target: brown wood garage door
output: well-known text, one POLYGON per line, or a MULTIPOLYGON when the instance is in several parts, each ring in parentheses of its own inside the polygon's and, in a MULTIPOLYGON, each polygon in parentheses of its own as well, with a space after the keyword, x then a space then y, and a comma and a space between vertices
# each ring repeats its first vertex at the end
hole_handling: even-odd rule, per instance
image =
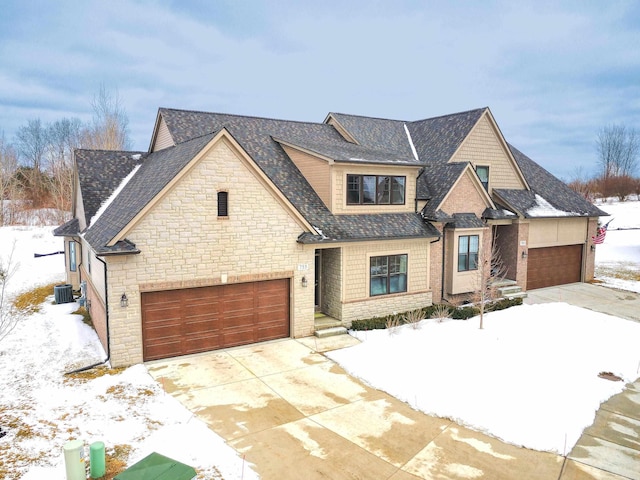
POLYGON ((279 279, 252 283, 230 284, 215 286, 155 292, 145 292, 141 294, 143 342, 143 356, 145 361, 195 353, 280 338, 289 337, 289 279, 279 279))
POLYGON ((581 282, 582 258, 582 245, 572 245, 566 246, 530 249, 528 252, 527 285, 527 289, 532 289, 577 282, 581 282))

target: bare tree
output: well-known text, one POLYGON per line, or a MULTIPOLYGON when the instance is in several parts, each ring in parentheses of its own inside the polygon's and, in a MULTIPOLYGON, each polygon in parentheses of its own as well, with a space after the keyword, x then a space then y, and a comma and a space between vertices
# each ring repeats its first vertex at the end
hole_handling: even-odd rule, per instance
POLYGON ((47 130, 39 118, 28 120, 27 124, 19 128, 16 134, 17 148, 21 159, 25 165, 33 169, 34 171, 41 172, 43 164, 45 161, 49 143, 47 130))
POLYGON ((131 143, 128 127, 129 121, 125 110, 121 103, 118 92, 112 93, 106 89, 104 85, 101 85, 98 94, 93 97, 92 106, 94 115, 91 124, 85 131, 83 137, 83 143, 86 148, 109 150, 125 150, 130 149, 131 143))
MULTIPOLYGON (((56 210, 65 216, 64 212, 70 211, 73 185, 73 152, 75 148, 81 147, 82 129, 82 122, 76 118, 64 118, 48 125, 49 149, 49 165, 50 183, 49 190, 53 204, 56 210)), ((59 218, 61 222, 66 218, 59 218)))
POLYGON ((12 195, 12 186, 14 183, 14 177, 17 167, 17 156, 15 151, 12 146, 5 141, 4 131, 0 135, 0 226, 7 223, 7 218, 14 207, 10 202, 12 195))
POLYGON ((4 260, 0 257, 0 340, 7 336, 15 327, 19 318, 15 310, 8 297, 8 293, 7 286, 11 278, 18 268, 18 264, 14 262, 13 256, 15 251, 15 240, 8 257, 4 260))
POLYGON ((487 303, 495 299, 497 295, 497 284, 505 279, 507 271, 507 267, 502 260, 497 242, 488 235, 483 235, 483 240, 480 245, 478 253, 477 268, 475 279, 474 301, 478 305, 480 321, 479 328, 483 330, 484 317, 487 303))
POLYGON ((19 154, 19 158, 27 169, 22 169, 23 177, 26 185, 24 186, 32 207, 40 207, 45 200, 46 194, 46 179, 43 174, 43 167, 47 159, 47 154, 49 147, 48 129, 44 126, 39 118, 37 119, 29 120, 26 125, 19 128, 16 134, 16 146, 19 154))
POLYGON ((613 124, 602 128, 598 134, 596 142, 596 147, 602 178, 606 180, 612 177, 623 176, 633 176, 637 167, 638 155, 640 152, 640 136, 634 128, 627 128, 624 124, 617 125, 613 124))

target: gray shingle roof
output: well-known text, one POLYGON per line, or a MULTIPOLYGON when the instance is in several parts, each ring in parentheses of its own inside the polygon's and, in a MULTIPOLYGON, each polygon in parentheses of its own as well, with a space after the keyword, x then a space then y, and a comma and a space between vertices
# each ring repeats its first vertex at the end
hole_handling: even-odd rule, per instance
MULTIPOLYGON (((132 244, 125 242, 120 242, 111 248, 106 246, 197 154, 215 135, 211 133, 169 148, 148 154, 135 174, 94 223, 85 232, 85 238, 98 254, 113 254, 138 252, 132 244)), ((101 201, 107 201, 108 196, 101 201)))
POLYGON ((572 190, 565 184, 513 146, 508 145, 518 165, 530 186, 532 191, 499 189, 495 193, 526 218, 533 217, 526 212, 537 204, 536 194, 543 198, 559 211, 570 213, 574 216, 603 216, 607 214, 592 204, 577 193, 572 190))
POLYGON ((458 163, 430 164, 425 166, 418 179, 418 191, 423 195, 429 195, 420 199, 428 199, 427 203, 421 212, 423 217, 428 220, 441 221, 450 217, 437 209, 462 173, 467 166, 467 163, 458 163))
MULTIPOLYGON (((167 126, 176 145, 153 153, 130 152, 78 151, 76 155, 87 221, 139 162, 141 167, 95 223, 85 232, 85 237, 98 253, 136 253, 136 247, 125 240, 112 247, 105 247, 213 137, 214 133, 226 129, 305 219, 319 231, 303 233, 298 240, 307 243, 439 236, 438 230, 420 217, 436 221, 451 221, 451 217, 437 208, 465 168, 467 163, 447 163, 487 108, 483 108, 435 118, 411 122, 365 117, 335 113, 331 115, 356 139, 358 145, 347 141, 329 124, 302 122, 161 108, 159 112, 167 126), (425 165, 417 181, 417 197, 428 201, 421 214, 405 213, 346 215, 333 215, 284 151, 279 140, 331 158, 336 161, 404 165, 425 165), (407 134, 408 129, 421 162, 415 160, 407 134)), ((538 193, 558 209, 574 212, 583 216, 595 216, 604 214, 516 149, 510 147, 519 166, 533 190, 496 190, 497 197, 523 215, 535 202, 538 193)), ((487 218, 511 218, 509 214, 500 210, 485 211, 487 218)))
POLYGON ((94 216, 102 204, 111 194, 131 171, 147 154, 146 152, 91 150, 78 149, 74 152, 80 184, 82 188, 82 196, 86 225, 90 224, 90 219, 94 216))
POLYGON ((393 150, 404 156, 413 158, 413 154, 410 146, 404 126, 407 122, 399 120, 394 120, 368 117, 338 113, 329 114, 343 127, 360 145, 382 150, 393 150))
POLYGON ((487 107, 434 118, 411 122, 407 124, 416 150, 421 161, 426 164, 435 163, 444 163, 448 162, 487 108, 487 107))
POLYGON ((58 227, 53 230, 53 236, 77 236, 79 233, 79 221, 77 218, 73 218, 62 225, 58 227))
POLYGON ((453 220, 447 223, 447 227, 452 227, 457 229, 478 228, 482 228, 486 226, 484 222, 480 219, 473 213, 454 213, 453 216, 453 220))
POLYGON ((342 140, 335 143, 326 142, 322 143, 316 142, 307 138, 302 139, 298 138, 289 137, 287 138, 274 138, 276 141, 290 144, 329 158, 337 162, 343 162, 369 164, 380 164, 401 165, 420 166, 420 164, 412 155, 407 156, 397 152, 383 149, 375 149, 370 147, 353 144, 342 140))

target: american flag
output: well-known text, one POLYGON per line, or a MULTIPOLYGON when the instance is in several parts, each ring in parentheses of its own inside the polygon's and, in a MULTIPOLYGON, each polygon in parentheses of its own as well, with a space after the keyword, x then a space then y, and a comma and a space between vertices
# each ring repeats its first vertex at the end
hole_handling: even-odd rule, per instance
POLYGON ((595 245, 602 244, 604 241, 606 236, 607 230, 609 224, 613 219, 608 222, 602 226, 597 229, 596 235, 592 237, 593 244, 595 245))

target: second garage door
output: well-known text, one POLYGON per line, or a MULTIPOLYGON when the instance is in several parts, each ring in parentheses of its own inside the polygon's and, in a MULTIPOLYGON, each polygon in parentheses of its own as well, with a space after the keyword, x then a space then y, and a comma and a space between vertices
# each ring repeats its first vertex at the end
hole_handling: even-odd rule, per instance
POLYGON ((290 332, 289 309, 289 279, 279 279, 257 282, 154 292, 142 292, 141 297, 143 341, 143 355, 145 361, 195 353, 280 338, 288 337, 290 332))
POLYGON ((566 246, 530 249, 528 253, 527 282, 527 289, 534 289, 564 284, 579 282, 581 281, 582 262, 582 245, 570 245, 566 246))

